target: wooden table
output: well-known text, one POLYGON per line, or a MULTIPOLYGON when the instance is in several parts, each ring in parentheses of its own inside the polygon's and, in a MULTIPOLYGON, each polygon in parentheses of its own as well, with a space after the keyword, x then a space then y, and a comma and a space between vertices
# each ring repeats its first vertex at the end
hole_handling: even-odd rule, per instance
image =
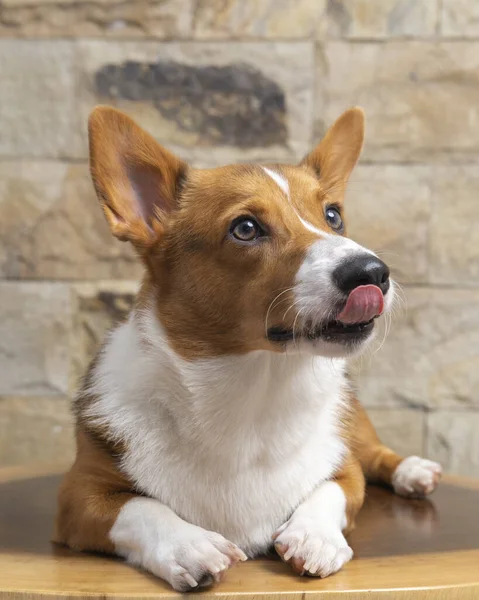
MULTIPOLYGON (((273 557, 243 563, 230 571, 222 584, 198 594, 206 598, 233 596, 253 600, 305 600, 305 593, 311 599, 374 600, 380 598, 395 600, 425 599, 430 600, 479 600, 479 482, 447 478, 430 500, 407 500, 394 496, 386 489, 370 487, 366 504, 360 516, 357 530, 351 536, 350 541, 356 556, 341 572, 325 580, 295 576, 288 566, 273 557)), ((55 511, 55 497, 60 478, 54 471, 45 472, 12 469, 0 471, 0 598, 9 600, 64 599, 114 600, 164 598, 170 600, 181 596, 158 579, 132 568, 115 558, 75 553, 49 543, 55 511)))

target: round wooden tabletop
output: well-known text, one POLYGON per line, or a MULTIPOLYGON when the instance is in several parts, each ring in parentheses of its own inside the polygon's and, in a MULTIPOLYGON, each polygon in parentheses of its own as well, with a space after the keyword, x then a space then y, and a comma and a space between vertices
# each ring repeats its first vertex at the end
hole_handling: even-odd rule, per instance
MULTIPOLYGON (((305 600, 304 596, 361 600, 383 598, 394 600, 426 599, 453 600, 479 600, 479 482, 446 478, 430 500, 405 500, 382 488, 370 487, 365 506, 360 515, 357 529, 349 539, 356 556, 342 571, 324 580, 295 576, 289 567, 273 556, 243 563, 229 571, 224 581, 218 586, 198 593, 204 597, 259 597, 263 600, 284 599, 305 600)), ((114 558, 96 555, 76 553, 50 543, 59 477, 54 471, 44 472, 9 469, 0 471, 0 598, 10 600, 63 599, 115 600, 181 597, 161 581, 114 558)))

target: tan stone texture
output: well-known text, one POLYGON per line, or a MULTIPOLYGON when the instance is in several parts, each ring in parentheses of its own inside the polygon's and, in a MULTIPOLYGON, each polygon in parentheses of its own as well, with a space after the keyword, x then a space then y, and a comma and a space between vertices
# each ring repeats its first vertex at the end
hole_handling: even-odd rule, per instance
POLYGON ((388 161, 415 162, 474 160, 479 151, 479 42, 419 41, 356 42, 332 41, 318 44, 316 55, 316 132, 318 137, 324 132, 326 125, 339 116, 342 110, 352 105, 360 105, 365 109, 368 119, 368 131, 364 154, 365 159, 384 163, 388 161))
POLYGON ((424 412, 420 410, 408 409, 369 409, 368 414, 382 442, 386 444, 402 456, 417 455, 423 455, 424 451, 424 440, 425 420, 426 416, 424 412))
POLYGON ((313 34, 321 21, 329 19, 326 12, 327 0, 266 0, 259 2, 255 0, 197 0, 194 16, 194 33, 196 38, 216 39, 259 38, 281 38, 288 39, 303 38, 313 34))
POLYGON ((103 36, 108 38, 155 37, 162 39, 183 38, 191 32, 192 0, 136 0, 132 1, 114 0, 95 0, 91 1, 63 0, 3 0, 0 10, 0 35, 5 37, 36 38, 63 37, 94 37, 103 36))
POLYGON ((479 4, 473 0, 442 0, 441 21, 441 33, 445 36, 455 38, 475 38, 479 37, 479 4))
POLYGON ((375 39, 405 37, 425 37, 434 35, 437 27, 438 19, 438 0, 329 0, 325 14, 320 24, 320 33, 328 32, 330 36, 344 37, 354 39, 375 39))
POLYGON ((117 241, 110 233, 92 185, 87 164, 71 164, 54 161, 37 161, 25 160, 0 163, 0 276, 7 278, 83 279, 134 278, 141 274, 140 264, 130 245, 117 241))
POLYGON ((479 186, 479 168, 475 165, 453 166, 446 169, 438 168, 431 173, 432 185, 432 198, 429 239, 430 275, 429 279, 431 283, 455 285, 470 287, 479 283, 479 203, 477 197, 479 186))
POLYGON ((46 157, 50 158, 66 156, 76 158, 81 152, 80 123, 76 100, 75 48, 67 41, 45 41, 41 42, 0 39, 0 71, 1 91, 0 114, 0 159, 5 158, 46 157))
POLYGON ((73 419, 69 400, 64 397, 40 397, 0 397, 0 467, 7 466, 30 464, 43 464, 52 465, 61 463, 66 464, 74 458, 74 434, 73 419))
POLYGON ((428 455, 440 461, 447 472, 463 475, 469 477, 477 477, 479 473, 479 438, 477 434, 479 430, 479 412, 472 413, 468 412, 438 411, 428 415, 428 434, 427 449, 428 455))
POLYGON ((70 350, 72 327, 70 288, 60 283, 0 282, 1 315, 0 324, 0 358, 1 362, 0 395, 61 395, 67 392, 71 370, 70 361, 70 350))

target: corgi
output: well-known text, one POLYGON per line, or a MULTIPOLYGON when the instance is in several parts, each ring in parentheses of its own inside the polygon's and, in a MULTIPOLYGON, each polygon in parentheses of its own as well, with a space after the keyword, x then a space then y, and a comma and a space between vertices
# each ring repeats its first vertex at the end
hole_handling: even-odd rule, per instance
POLYGON ((346 537, 364 500, 365 480, 385 483, 404 496, 422 496, 434 491, 442 472, 439 464, 413 455, 403 459, 382 443, 348 384, 347 361, 366 347, 374 337, 376 319, 392 308, 395 290, 387 265, 372 252, 347 238, 343 202, 347 181, 360 155, 364 134, 364 114, 358 107, 346 111, 300 164, 238 165, 195 170, 160 145, 126 115, 110 107, 96 107, 89 118, 90 165, 94 187, 113 236, 133 244, 146 271, 130 318, 111 332, 90 367, 75 401, 77 457, 60 488, 55 540, 76 550, 114 553, 167 582, 181 593, 218 583, 232 565, 275 549, 296 574, 325 577, 335 573, 353 557, 346 537))

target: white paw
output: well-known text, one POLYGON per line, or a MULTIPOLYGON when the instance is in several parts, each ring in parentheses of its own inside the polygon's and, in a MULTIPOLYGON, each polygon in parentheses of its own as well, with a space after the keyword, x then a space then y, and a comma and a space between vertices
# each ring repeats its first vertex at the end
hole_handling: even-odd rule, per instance
POLYGON ((336 572, 353 557, 353 551, 349 546, 340 529, 334 526, 328 526, 315 524, 313 520, 298 519, 294 516, 282 526, 273 537, 276 550, 283 560, 291 565, 294 571, 301 575, 306 575, 326 577, 336 572))
POLYGON ((395 492, 400 495, 408 497, 421 497, 430 494, 436 487, 442 475, 442 468, 438 463, 415 456, 410 456, 402 461, 396 469, 392 477, 392 484, 395 492))
POLYGON ((143 553, 142 557, 128 556, 130 562, 137 563, 168 582, 176 591, 183 592, 199 587, 205 587, 221 580, 226 570, 239 561, 247 560, 246 555, 234 544, 219 534, 193 526, 188 526, 182 531, 177 531, 166 540, 161 540, 156 549, 147 556, 143 553))

